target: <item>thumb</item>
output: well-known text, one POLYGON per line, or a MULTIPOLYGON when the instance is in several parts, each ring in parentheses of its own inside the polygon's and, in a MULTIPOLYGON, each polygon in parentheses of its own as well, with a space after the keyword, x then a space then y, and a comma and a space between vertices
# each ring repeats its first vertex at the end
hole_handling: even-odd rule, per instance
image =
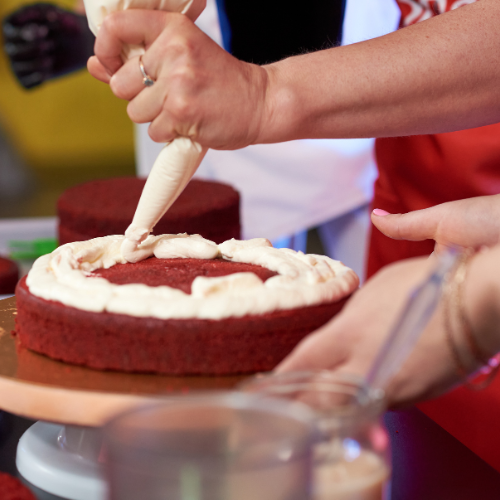
POLYGON ((104 66, 100 63, 96 56, 91 56, 87 63, 87 67, 91 75, 95 78, 105 83, 109 83, 111 77, 104 66))
POLYGON ((383 210, 377 209, 373 210, 371 216, 372 223, 384 234, 389 237, 398 240, 402 240, 419 241, 427 239, 436 239, 436 237, 442 216, 439 206, 415 211, 404 214, 389 214, 383 210))

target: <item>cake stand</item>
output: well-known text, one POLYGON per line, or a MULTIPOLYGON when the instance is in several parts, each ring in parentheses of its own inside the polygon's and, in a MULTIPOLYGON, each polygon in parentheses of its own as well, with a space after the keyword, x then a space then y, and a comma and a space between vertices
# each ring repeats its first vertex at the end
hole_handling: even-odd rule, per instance
POLYGON ((56 361, 23 348, 12 333, 15 326, 16 303, 14 297, 0 301, 0 409, 22 416, 39 420, 20 439, 17 452, 16 463, 21 475, 37 487, 52 494, 72 500, 105 500, 106 488, 101 469, 101 445, 100 426, 116 414, 129 408, 175 394, 206 390, 231 389, 243 380, 245 376, 209 377, 180 377, 100 371, 56 361))

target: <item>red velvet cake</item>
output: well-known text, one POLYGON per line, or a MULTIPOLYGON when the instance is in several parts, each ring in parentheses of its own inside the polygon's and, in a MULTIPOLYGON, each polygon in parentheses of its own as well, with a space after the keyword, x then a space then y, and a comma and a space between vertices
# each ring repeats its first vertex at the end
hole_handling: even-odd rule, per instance
POLYGON ((198 237, 179 237, 157 237, 156 250, 162 238, 170 238, 167 242, 190 239, 214 247, 216 254, 213 258, 185 258, 151 257, 136 263, 103 263, 119 246, 124 237, 108 237, 61 247, 51 255, 39 259, 28 277, 20 281, 16 291, 17 303, 16 329, 20 341, 25 347, 59 360, 100 369, 185 375, 190 374, 233 374, 272 370, 302 338, 324 324, 342 308, 346 297, 359 285, 356 275, 342 264, 322 256, 308 256, 285 249, 275 249, 263 243, 229 241, 217 246, 198 237), (270 263, 269 268, 247 262, 263 258, 270 263))
POLYGON ((0 500, 36 500, 36 498, 32 492, 26 487, 22 484, 20 480, 5 473, 0 472, 0 500))
POLYGON ((19 272, 17 264, 13 261, 9 259, 0 257, 0 295, 7 294, 13 294, 17 283, 19 278, 19 272))
MULTIPOLYGON (((82 241, 98 237, 117 234, 124 234, 133 217, 146 180, 133 177, 124 177, 89 182, 66 190, 58 200, 57 209, 59 220, 59 243, 63 244, 76 241, 82 241)), ((192 234, 199 234, 208 239, 219 243, 232 238, 240 239, 239 193, 230 186, 216 182, 193 179, 166 213, 155 226, 153 234, 174 234, 185 232, 192 234)))

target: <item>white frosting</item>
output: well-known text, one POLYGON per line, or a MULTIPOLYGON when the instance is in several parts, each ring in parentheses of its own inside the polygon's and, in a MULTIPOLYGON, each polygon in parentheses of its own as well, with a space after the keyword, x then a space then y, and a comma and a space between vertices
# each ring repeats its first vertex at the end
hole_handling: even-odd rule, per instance
POLYGON ((231 240, 218 245, 197 235, 182 235, 149 236, 138 248, 137 253, 141 260, 153 255, 159 258, 190 257, 204 259, 222 258, 230 261, 261 265, 279 274, 263 282, 254 273, 236 273, 228 276, 211 278, 197 277, 192 284, 191 295, 167 286, 151 287, 141 284, 115 285, 103 278, 90 275, 91 271, 127 262, 120 250, 125 237, 121 236, 109 236, 82 242, 69 243, 60 247, 52 253, 37 259, 27 278, 27 284, 32 294, 47 300, 52 300, 83 310, 98 312, 106 311, 140 317, 173 318, 195 318, 218 319, 290 309, 339 300, 358 288, 359 280, 355 273, 341 263, 325 256, 309 255, 286 249, 274 249, 268 240, 258 239, 243 241, 231 240))

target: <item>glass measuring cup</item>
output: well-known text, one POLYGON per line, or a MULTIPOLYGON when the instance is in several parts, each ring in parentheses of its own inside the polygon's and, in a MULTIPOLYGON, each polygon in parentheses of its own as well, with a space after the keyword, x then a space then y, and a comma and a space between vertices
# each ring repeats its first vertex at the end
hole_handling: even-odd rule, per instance
POLYGON ((308 500, 311 494, 312 460, 313 445, 317 442, 318 434, 314 416, 306 406, 290 402, 235 392, 222 392, 169 398, 161 403, 147 406, 120 415, 104 427, 104 441, 107 452, 107 469, 110 488, 109 498, 116 500, 263 500, 308 500))
POLYGON ((380 418, 384 408, 384 391, 371 389, 358 377, 325 371, 319 372, 295 372, 257 376, 239 386, 243 391, 305 403, 315 411, 319 427, 323 436, 322 440, 315 448, 314 487, 314 500, 380 500, 385 498, 387 486, 390 476, 389 449, 389 440, 380 418))

